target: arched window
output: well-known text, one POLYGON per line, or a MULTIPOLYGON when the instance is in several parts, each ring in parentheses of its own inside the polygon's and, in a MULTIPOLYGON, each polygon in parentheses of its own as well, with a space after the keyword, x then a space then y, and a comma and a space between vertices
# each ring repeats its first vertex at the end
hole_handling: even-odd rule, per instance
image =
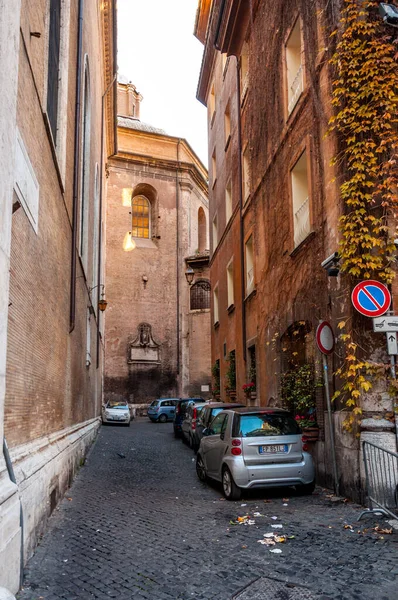
POLYGON ((204 211, 202 207, 200 207, 198 211, 198 248, 199 252, 203 252, 206 248, 206 217, 204 211))
POLYGON ((192 286, 190 292, 190 310, 209 309, 210 307, 210 291, 211 289, 209 280, 199 280, 194 284, 192 286))
POLYGON ((144 195, 134 196, 132 203, 132 237, 143 238, 149 239, 150 237, 151 208, 149 200, 144 195))

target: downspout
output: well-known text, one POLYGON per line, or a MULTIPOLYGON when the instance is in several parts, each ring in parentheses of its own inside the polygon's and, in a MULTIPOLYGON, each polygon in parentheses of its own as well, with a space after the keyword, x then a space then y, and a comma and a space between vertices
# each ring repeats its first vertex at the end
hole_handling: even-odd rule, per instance
POLYGON ((79 144, 80 140, 81 112, 81 84, 82 62, 83 23, 84 0, 79 0, 78 35, 76 73, 75 121, 74 152, 73 200, 72 233, 71 256, 71 270, 70 293, 70 323, 69 334, 75 329, 76 299, 76 268, 77 258, 76 254, 77 234, 78 206, 79 173, 80 155, 80 151, 79 144))
POLYGON ((177 312, 177 374, 179 377, 180 371, 180 302, 179 261, 180 256, 179 249, 179 205, 180 201, 179 194, 179 167, 180 163, 179 154, 179 149, 181 140, 179 137, 177 144, 177 158, 176 181, 176 217, 177 221, 176 230, 176 258, 177 262, 176 267, 177 278, 176 276, 177 312))
POLYGON ((112 81, 105 91, 102 97, 102 110, 101 115, 102 119, 101 126, 101 158, 100 181, 99 221, 98 228, 99 226, 98 242, 99 246, 98 261, 98 271, 97 278, 98 284, 97 293, 97 337, 96 368, 99 369, 100 345, 100 312, 98 309, 100 299, 101 281, 102 251, 102 217, 103 195, 103 179, 104 157, 105 101, 107 94, 114 85, 114 120, 113 124, 114 128, 114 152, 113 156, 118 154, 117 122, 117 15, 116 0, 114 0, 112 7, 113 13, 113 68, 114 76, 112 81))
MULTIPOLYGON (((20 496, 20 526, 21 532, 20 555, 20 583, 19 587, 22 588, 23 582, 24 560, 24 523, 22 501, 20 496)), ((17 484, 17 483, 10 456, 8 448, 5 437, 3 437, 3 453, 9 477, 12 483, 17 484)))
MULTIPOLYGON (((102 217, 103 195, 103 181, 104 159, 104 140, 105 134, 104 130, 105 128, 104 124, 105 120, 105 100, 107 95, 116 82, 117 73, 115 72, 112 82, 110 83, 102 96, 102 102, 101 113, 102 117, 101 128, 101 155, 100 162, 101 166, 100 173, 100 189, 99 204, 98 241, 98 254, 97 277, 98 286, 97 287, 97 303, 96 307, 97 317, 97 341, 96 364, 96 368, 99 369, 100 343, 100 317, 101 313, 98 308, 100 299, 101 283, 102 250, 102 217)), ((115 139, 115 147, 117 143, 117 136, 115 139)), ((117 147, 116 149, 115 155, 117 152, 117 147)))
POLYGON ((241 94, 240 83, 240 63, 237 57, 237 79, 238 127, 238 154, 239 158, 238 162, 239 196, 240 231, 240 254, 241 288, 242 324, 241 322, 242 332, 243 360, 246 364, 246 315, 245 292, 245 271, 244 267, 245 263, 244 248, 244 234, 243 211, 243 191, 242 162, 242 146, 241 123, 241 102, 240 98, 241 94))

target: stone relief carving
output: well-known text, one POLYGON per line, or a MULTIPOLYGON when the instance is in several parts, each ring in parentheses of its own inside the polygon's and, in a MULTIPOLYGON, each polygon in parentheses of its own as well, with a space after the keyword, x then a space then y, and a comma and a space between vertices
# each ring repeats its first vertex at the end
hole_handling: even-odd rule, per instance
POLYGON ((152 326, 147 323, 139 323, 137 330, 137 337, 129 344, 128 363, 153 364, 160 364, 159 356, 160 344, 156 343, 152 335, 152 326))

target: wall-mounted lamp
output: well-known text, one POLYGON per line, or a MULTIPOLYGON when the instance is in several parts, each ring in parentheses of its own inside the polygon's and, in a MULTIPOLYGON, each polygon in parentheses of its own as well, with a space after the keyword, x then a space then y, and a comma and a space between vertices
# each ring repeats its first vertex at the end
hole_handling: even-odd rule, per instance
POLYGON ((104 312, 106 308, 108 303, 105 298, 105 293, 104 288, 105 288, 104 284, 99 284, 99 285, 92 287, 94 288, 89 288, 90 299, 91 297, 91 292, 95 289, 99 287, 101 288, 101 297, 98 302, 98 307, 101 312, 104 312))
POLYGON ((129 232, 124 236, 123 247, 124 251, 131 251, 135 249, 136 248, 136 244, 133 238, 132 237, 131 232, 129 232))
POLYGON ((195 274, 194 269, 193 271, 192 267, 188 266, 187 270, 185 272, 185 276, 188 283, 191 286, 193 282, 195 274))

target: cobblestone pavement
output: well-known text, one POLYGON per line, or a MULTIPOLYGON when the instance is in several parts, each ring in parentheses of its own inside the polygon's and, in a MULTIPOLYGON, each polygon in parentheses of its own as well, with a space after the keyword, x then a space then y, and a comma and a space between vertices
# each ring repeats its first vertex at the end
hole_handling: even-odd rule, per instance
MULTIPOLYGON (((121 600, 229 600, 256 579, 251 598, 272 600, 299 597, 288 594, 294 582, 308 588, 315 598, 329 599, 396 600, 398 596, 398 532, 382 535, 370 530, 378 522, 371 518, 356 522, 361 507, 350 503, 334 502, 327 491, 319 490, 311 497, 300 497, 286 490, 246 495, 241 502, 224 502, 220 489, 200 483, 196 478, 194 456, 191 450, 173 437, 171 424, 155 424, 143 420, 132 423, 130 428, 104 427, 85 465, 51 519, 49 529, 26 569, 24 588, 17 597, 21 600, 81 600, 117 598, 121 600), (295 537, 280 545, 281 554, 271 553, 268 547, 257 542, 264 534, 271 531, 295 537), (290 582, 285 594, 267 592, 267 578, 290 582), (265 516, 254 517, 255 525, 233 525, 229 522, 255 511, 265 516), (259 584, 264 581, 264 596, 259 584), (271 527, 282 523, 282 528, 271 527)), ((384 527, 387 523, 382 518, 378 524, 384 527)), ((247 592, 242 592, 242 598, 250 597, 247 592)))

